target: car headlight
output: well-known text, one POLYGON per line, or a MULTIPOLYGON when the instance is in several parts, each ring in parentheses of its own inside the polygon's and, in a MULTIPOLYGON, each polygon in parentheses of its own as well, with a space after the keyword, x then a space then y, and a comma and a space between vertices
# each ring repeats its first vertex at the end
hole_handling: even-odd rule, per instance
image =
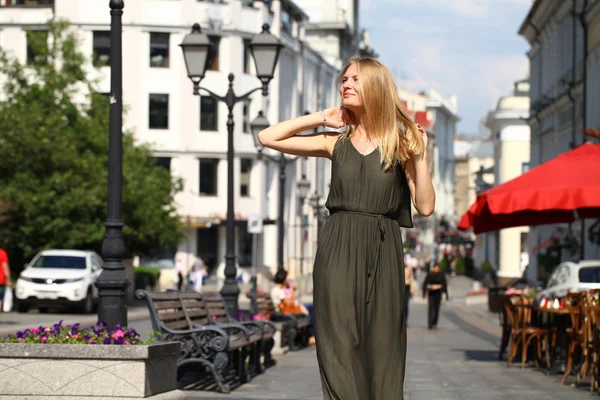
POLYGON ((68 279, 64 280, 64 283, 73 283, 82 281, 85 278, 81 277, 79 278, 68 279))

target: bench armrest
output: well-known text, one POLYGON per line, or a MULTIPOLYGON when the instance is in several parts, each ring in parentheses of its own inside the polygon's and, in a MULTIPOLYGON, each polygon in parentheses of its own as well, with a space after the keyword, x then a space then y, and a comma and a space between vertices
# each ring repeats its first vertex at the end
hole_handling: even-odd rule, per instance
MULTIPOLYGON (((248 340, 250 336, 250 332, 244 327, 239 323, 216 323, 208 326, 210 327, 214 327, 218 329, 222 330, 228 333, 229 334, 234 334, 238 332, 242 333, 243 336, 248 340)), ((193 326, 196 327, 196 325, 193 326)))
POLYGON ((264 328, 264 324, 263 324, 258 321, 240 321, 239 323, 243 325, 248 331, 252 333, 256 332, 261 334, 262 335, 264 328))

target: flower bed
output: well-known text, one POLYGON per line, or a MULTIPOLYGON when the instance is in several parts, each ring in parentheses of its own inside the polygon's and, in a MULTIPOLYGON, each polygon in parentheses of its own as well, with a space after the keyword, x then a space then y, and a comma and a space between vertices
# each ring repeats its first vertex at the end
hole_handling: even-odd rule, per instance
POLYGON ((133 329, 120 328, 110 329, 103 322, 89 328, 82 328, 79 324, 63 325, 62 321, 52 326, 27 329, 0 341, 0 397, 25 397, 31 399, 41 399, 49 397, 104 398, 141 398, 176 389, 177 363, 181 350, 181 343, 156 343, 154 339, 141 340, 139 334, 133 329))
POLYGON ((38 328, 32 328, 17 332, 15 335, 11 335, 6 339, 0 338, 0 342, 11 343, 29 343, 52 344, 93 344, 116 345, 125 345, 148 344, 154 343, 154 339, 145 340, 141 340, 139 334, 133 329, 122 329, 118 323, 114 330, 109 329, 105 323, 101 322, 89 328, 81 328, 80 324, 68 325, 63 325, 62 320, 50 327, 39 326, 38 328))
POLYGON ((467 296, 485 295, 489 294, 488 293, 488 289, 483 288, 483 289, 478 290, 474 290, 467 292, 467 296))

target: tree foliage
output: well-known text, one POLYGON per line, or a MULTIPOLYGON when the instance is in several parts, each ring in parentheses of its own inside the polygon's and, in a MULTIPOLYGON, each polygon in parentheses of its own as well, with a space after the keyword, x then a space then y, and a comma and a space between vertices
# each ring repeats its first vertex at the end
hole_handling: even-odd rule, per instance
MULTIPOLYGON (((78 36, 65 21, 49 21, 47 33, 29 32, 34 57, 25 65, 0 48, 0 81, 3 85, 0 101, 0 243, 19 266, 42 249, 52 248, 101 250, 106 216, 109 117, 109 99, 98 92, 96 83, 87 73, 94 68, 78 48, 78 36)), ((181 229, 174 203, 174 196, 181 188, 181 182, 172 178, 167 170, 157 165, 147 146, 135 145, 132 132, 123 132, 123 212, 125 241, 128 254, 148 254, 152 249, 175 246, 181 238, 181 229)))

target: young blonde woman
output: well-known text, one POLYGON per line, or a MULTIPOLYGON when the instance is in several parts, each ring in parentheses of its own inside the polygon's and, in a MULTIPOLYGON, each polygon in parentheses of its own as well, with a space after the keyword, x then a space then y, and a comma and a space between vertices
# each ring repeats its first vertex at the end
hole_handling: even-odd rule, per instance
POLYGON ((332 159, 332 173, 330 191, 326 205, 331 214, 321 234, 313 271, 315 324, 318 360, 325 399, 362 400, 403 399, 403 388, 406 347, 406 329, 403 316, 405 291, 402 244, 399 226, 412 227, 410 198, 419 213, 428 217, 434 210, 435 195, 425 157, 426 133, 408 117, 401 103, 390 71, 377 60, 370 58, 354 58, 346 64, 339 78, 339 88, 343 105, 279 123, 259 133, 259 139, 263 145, 285 153, 304 156, 326 157, 332 159), (338 129, 347 126, 345 134, 329 133, 308 136, 296 136, 301 132, 321 126, 338 129))

